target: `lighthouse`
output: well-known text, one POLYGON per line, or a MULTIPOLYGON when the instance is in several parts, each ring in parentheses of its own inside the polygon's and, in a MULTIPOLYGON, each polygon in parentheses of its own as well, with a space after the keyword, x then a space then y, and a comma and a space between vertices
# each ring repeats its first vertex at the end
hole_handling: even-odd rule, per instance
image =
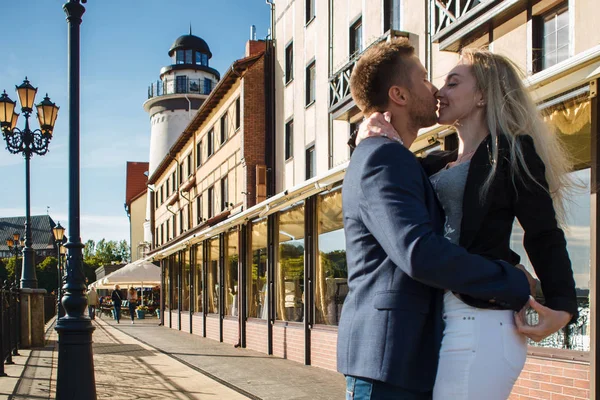
MULTIPOLYGON (((148 88, 148 98, 143 105, 145 111, 149 114, 151 130, 148 177, 152 174, 167 155, 169 150, 192 119, 195 113, 200 107, 216 85, 220 78, 218 71, 210 67, 210 61, 212 54, 208 45, 202 38, 193 35, 190 27, 190 34, 178 37, 170 48, 168 54, 171 59, 171 64, 162 68, 158 80, 150 84, 148 88)), ((144 231, 144 240, 148 243, 152 243, 150 201, 148 201, 144 231)), ((151 198, 151 192, 147 199, 151 198)))

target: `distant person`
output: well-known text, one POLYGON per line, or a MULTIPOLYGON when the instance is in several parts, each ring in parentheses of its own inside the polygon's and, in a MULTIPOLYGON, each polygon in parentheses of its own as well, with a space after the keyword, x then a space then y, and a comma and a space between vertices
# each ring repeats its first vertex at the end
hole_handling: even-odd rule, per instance
POLYGON ((96 291, 95 287, 92 287, 88 292, 87 296, 88 300, 88 310, 90 318, 90 319, 94 320, 95 318, 95 314, 97 306, 98 308, 99 303, 99 299, 98 294, 96 291))
POLYGON ((128 291, 127 297, 129 310, 131 319, 131 324, 134 324, 135 310, 137 306, 138 296, 137 297, 137 292, 132 286, 128 291))
POLYGON ((122 298, 120 293, 120 289, 119 285, 115 285, 111 295, 111 299, 112 299, 115 316, 117 323, 120 323, 120 315, 122 302, 122 298))

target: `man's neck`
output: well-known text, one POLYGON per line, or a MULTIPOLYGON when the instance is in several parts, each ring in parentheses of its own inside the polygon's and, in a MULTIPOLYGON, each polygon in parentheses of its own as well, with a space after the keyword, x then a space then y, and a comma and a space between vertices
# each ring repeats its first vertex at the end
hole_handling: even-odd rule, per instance
POLYGON ((417 129, 409 125, 409 119, 402 115, 396 115, 392 114, 391 123, 394 128, 398 133, 403 143, 406 148, 410 148, 418 133, 418 129, 417 129))

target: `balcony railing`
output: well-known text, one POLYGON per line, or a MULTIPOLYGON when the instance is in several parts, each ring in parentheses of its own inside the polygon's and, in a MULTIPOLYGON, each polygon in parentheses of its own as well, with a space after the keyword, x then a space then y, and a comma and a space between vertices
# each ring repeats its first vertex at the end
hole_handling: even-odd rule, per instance
POLYGON ((208 79, 191 79, 184 77, 176 77, 176 79, 170 79, 160 80, 150 85, 148 89, 148 99, 159 96, 178 94, 193 94, 206 95, 210 94, 214 87, 213 81, 208 79))

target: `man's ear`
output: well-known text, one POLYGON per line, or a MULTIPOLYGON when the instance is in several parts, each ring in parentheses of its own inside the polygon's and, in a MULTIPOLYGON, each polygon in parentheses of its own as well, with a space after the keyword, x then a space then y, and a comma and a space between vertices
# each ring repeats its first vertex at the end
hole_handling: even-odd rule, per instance
POLYGON ((408 102, 408 92, 405 87, 399 86, 391 86, 388 91, 389 100, 394 103, 401 106, 405 106, 408 102))

